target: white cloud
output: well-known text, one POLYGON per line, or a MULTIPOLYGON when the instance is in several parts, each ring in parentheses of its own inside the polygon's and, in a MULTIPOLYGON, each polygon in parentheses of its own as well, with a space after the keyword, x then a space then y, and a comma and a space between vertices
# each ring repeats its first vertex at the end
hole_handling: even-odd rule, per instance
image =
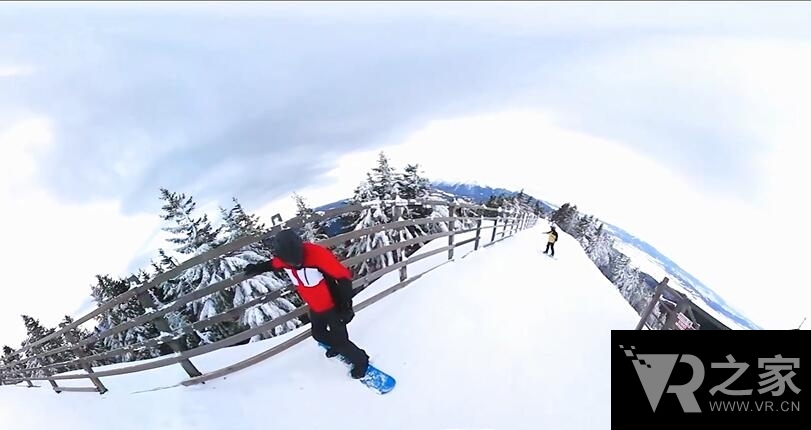
POLYGON ((34 68, 27 66, 6 66, 0 65, 0 79, 5 78, 10 78, 28 75, 34 72, 34 68))
POLYGON ((124 217, 120 215, 119 205, 116 201, 99 202, 88 205, 64 205, 45 192, 33 181, 37 166, 33 157, 39 152, 47 150, 54 136, 48 119, 36 118, 17 123, 0 132, 0 147, 4 150, 0 161, 0 196, 4 225, 4 250, 0 264, 3 274, 3 299, 0 303, 0 344, 7 344, 16 348, 25 335, 20 314, 24 313, 40 319, 43 324, 54 326, 62 316, 75 310, 88 297, 95 274, 102 272, 123 276, 133 252, 155 227, 157 217, 149 216, 124 217))

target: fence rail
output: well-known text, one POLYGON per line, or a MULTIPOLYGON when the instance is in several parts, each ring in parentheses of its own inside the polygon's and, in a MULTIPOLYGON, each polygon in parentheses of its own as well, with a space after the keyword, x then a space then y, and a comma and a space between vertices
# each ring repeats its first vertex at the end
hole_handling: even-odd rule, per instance
POLYGON ((644 328, 655 330, 696 330, 700 328, 692 308, 694 306, 689 299, 668 285, 669 277, 664 277, 662 281, 657 284, 652 296, 645 309, 640 315, 640 319, 634 330, 640 330, 644 328), (664 298, 666 291, 670 297, 675 297, 677 301, 671 301, 664 298), (654 312, 658 307, 659 311, 658 317, 654 312))
POLYGON ((222 322, 238 320, 248 309, 270 302, 295 291, 295 287, 289 284, 217 315, 171 330, 164 317, 171 312, 177 311, 194 301, 230 288, 248 279, 242 272, 229 278, 197 289, 180 297, 171 303, 158 308, 150 292, 177 277, 190 268, 272 237, 283 228, 297 228, 309 223, 333 219, 374 206, 390 208, 398 217, 406 207, 448 207, 448 216, 430 217, 397 221, 342 233, 317 242, 328 249, 383 231, 397 231, 411 227, 429 225, 445 225, 442 231, 395 242, 359 255, 341 259, 344 265, 351 267, 388 253, 398 255, 394 263, 353 278, 352 287, 357 292, 389 273, 400 270, 399 282, 354 306, 359 311, 413 282, 432 270, 454 260, 454 249, 474 243, 472 252, 491 245, 535 225, 538 215, 522 210, 508 210, 464 203, 439 200, 404 200, 400 199, 347 205, 306 217, 296 217, 275 226, 263 234, 243 237, 189 259, 172 269, 102 304, 97 308, 51 334, 22 347, 10 356, 18 359, 0 367, 0 384, 25 382, 33 388, 31 381, 47 380, 56 392, 108 392, 100 378, 145 371, 175 364, 180 364, 190 377, 182 385, 198 384, 246 368, 278 353, 310 337, 309 329, 257 355, 217 370, 203 374, 192 364, 191 359, 247 340, 306 314, 309 308, 306 304, 256 327, 244 330, 229 337, 188 349, 181 346, 180 339, 193 332, 222 322), (70 331, 117 306, 134 299, 142 304, 147 313, 82 339, 76 339, 70 331), (113 335, 151 323, 160 330, 160 335, 136 344, 96 354, 85 353, 85 348, 113 335), (107 360, 145 348, 151 348, 165 343, 171 347, 173 354, 115 369, 95 371, 92 366, 100 360, 107 360), (446 252, 448 258, 426 270, 409 276, 407 269, 413 263, 446 252), (426 252, 406 256, 406 248, 448 237, 448 245, 426 252), (59 387, 57 380, 86 379, 93 383, 93 387, 59 387), (48 364, 46 358, 67 351, 73 352, 74 359, 48 364), (61 338, 65 346, 45 351, 41 347, 61 338), (475 237, 456 242, 456 235, 474 233, 475 237), (481 233, 492 229, 488 242, 481 233), (86 373, 69 373, 82 370, 86 373))

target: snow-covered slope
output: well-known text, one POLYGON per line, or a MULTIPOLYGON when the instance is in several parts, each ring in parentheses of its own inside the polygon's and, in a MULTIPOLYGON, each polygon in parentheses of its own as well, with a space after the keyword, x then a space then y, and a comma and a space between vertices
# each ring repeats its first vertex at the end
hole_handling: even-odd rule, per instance
MULTIPOLYGON (((351 339, 368 351, 374 363, 399 379, 397 389, 381 397, 347 376, 347 370, 339 361, 325 358, 321 349, 309 339, 262 363, 222 379, 191 387, 176 385, 186 377, 179 366, 103 379, 110 391, 104 395, 81 393, 55 394, 45 382, 34 388, 0 386, 0 428, 17 430, 52 429, 218 429, 449 429, 453 428, 500 429, 593 429, 610 427, 610 330, 633 328, 639 317, 587 257, 574 239, 563 233, 556 249, 557 261, 541 254, 546 223, 484 249, 469 253, 473 244, 456 251, 456 260, 433 270, 410 285, 359 312, 350 326, 351 339)), ((210 371, 255 354, 300 332, 304 327, 285 336, 223 350, 192 360, 202 371, 210 371)), ((358 303, 397 281, 393 272, 358 295, 358 303)), ((420 272, 446 257, 444 253, 415 263, 409 274, 420 272)), ((448 243, 440 239, 423 248, 423 252, 448 243)), ((66 385, 89 385, 80 380, 66 385)))

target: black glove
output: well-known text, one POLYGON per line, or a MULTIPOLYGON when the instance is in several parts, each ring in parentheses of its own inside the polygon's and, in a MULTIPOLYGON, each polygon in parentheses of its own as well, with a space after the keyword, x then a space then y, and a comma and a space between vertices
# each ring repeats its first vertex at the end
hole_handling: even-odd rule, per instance
POLYGON ((261 273, 266 272, 272 270, 272 268, 269 261, 264 261, 266 262, 248 264, 243 271, 245 275, 249 277, 257 275, 261 273))

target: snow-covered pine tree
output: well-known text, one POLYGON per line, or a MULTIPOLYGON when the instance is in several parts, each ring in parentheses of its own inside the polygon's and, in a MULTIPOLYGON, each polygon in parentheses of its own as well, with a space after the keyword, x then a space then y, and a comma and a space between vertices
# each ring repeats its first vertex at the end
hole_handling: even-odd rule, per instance
POLYGON ((540 202, 536 201, 533 206, 533 213, 538 216, 544 218, 545 218, 549 215, 544 212, 544 211, 540 203, 540 202))
POLYGON ((596 239, 597 226, 594 217, 591 215, 582 215, 580 218, 575 227, 575 236, 582 247, 585 249, 596 239))
MULTIPOLYGON (((95 334, 100 334, 114 327, 146 314, 146 311, 138 299, 133 297, 129 300, 114 307, 96 317, 97 323, 95 329, 95 334)), ((135 327, 102 339, 96 348, 103 348, 106 352, 122 348, 131 348, 135 345, 159 336, 161 332, 150 322, 143 325, 135 327)), ((122 279, 114 279, 108 275, 96 275, 96 282, 91 288, 91 295, 99 306, 122 294, 130 289, 129 281, 122 279)), ((162 351, 154 348, 135 348, 120 356, 109 360, 105 360, 103 364, 108 364, 153 358, 161 355, 162 351)))
MULTIPOLYGON (((362 182, 355 190, 352 200, 353 204, 366 203, 370 205, 360 210, 350 225, 353 232, 377 225, 389 223, 390 219, 380 201, 381 197, 376 190, 374 180, 371 174, 367 174, 367 181, 362 182)), ((351 241, 345 248, 345 258, 351 258, 392 244, 394 241, 389 231, 383 231, 365 235, 351 241)), ((356 275, 361 276, 378 270, 394 263, 394 257, 393 252, 387 252, 382 255, 370 258, 353 267, 356 275)))
POLYGON ((611 260, 612 252, 614 252, 613 245, 613 239, 608 232, 603 229, 603 225, 601 224, 595 231, 595 238, 586 248, 586 253, 596 266, 602 270, 608 268, 611 260))
POLYGON ((161 274, 173 269, 179 265, 179 262, 174 258, 166 254, 166 252, 163 248, 159 248, 158 252, 159 256, 159 260, 156 262, 152 260, 151 264, 154 271, 155 275, 161 274))
POLYGON ((639 270, 630 264, 630 258, 623 254, 618 253, 612 268, 611 277, 612 283, 617 286, 625 299, 638 311, 640 301, 644 299, 645 293, 644 287, 641 279, 639 270))
POLYGON ((646 289, 641 277, 641 273, 637 267, 630 267, 628 276, 627 289, 631 292, 630 295, 629 302, 636 311, 641 314, 652 298, 652 293, 650 290, 646 289))
MULTIPOLYGON (((90 336, 90 333, 85 329, 80 326, 71 329, 62 337, 66 339, 71 336, 77 341, 83 340, 90 336)), ((85 356, 99 354, 104 352, 104 348, 98 342, 80 347, 85 356)), ((63 355, 59 358, 63 361, 71 361, 80 358, 72 349, 59 354, 63 355)), ((73 323, 74 319, 66 314, 58 325, 58 328, 61 329, 73 323)), ((81 369, 81 366, 75 364, 68 368, 68 370, 74 370, 81 369)))
MULTIPOLYGON (((193 216, 197 204, 192 197, 188 197, 183 193, 170 192, 162 187, 160 199, 166 202, 162 208, 164 212, 160 218, 173 224, 163 227, 163 230, 175 234, 167 241, 177 245, 176 251, 190 257, 202 254, 219 246, 225 242, 220 236, 223 227, 213 227, 205 213, 199 217, 193 216)), ((164 283, 164 297, 173 301, 184 295, 228 278, 241 271, 245 264, 242 259, 235 260, 226 256, 206 261, 186 270, 171 282, 164 283)), ((228 288, 187 303, 186 309, 192 313, 186 318, 193 322, 207 319, 231 309, 235 294, 233 288, 228 288)), ((205 344, 230 337, 243 329, 238 322, 222 321, 195 332, 205 344)))
MULTIPOLYGON (((162 306, 168 305, 174 302, 179 290, 178 285, 179 279, 175 278, 163 283, 156 288, 151 289, 148 293, 154 298, 156 302, 162 306)), ((189 307, 185 307, 178 310, 170 312, 164 316, 168 323, 170 328, 174 331, 190 325, 194 316, 189 307)), ((159 248, 158 252, 159 256, 158 261, 152 261, 151 264, 154 272, 149 279, 154 279, 155 276, 162 274, 177 267, 179 263, 175 258, 167 254, 163 248, 159 248)), ((184 348, 188 349, 192 349, 201 343, 200 337, 195 333, 189 333, 180 340, 184 348)), ((168 346, 161 346, 162 350, 168 346)))
MULTIPOLYGON (((420 200, 428 198, 430 191, 430 187, 428 179, 422 176, 422 173, 418 164, 408 164, 402 174, 397 175, 399 198, 405 200, 420 200)), ((429 216, 432 211, 431 207, 426 205, 418 204, 416 205, 405 205, 400 207, 400 216, 398 220, 407 220, 424 218, 429 216)), ((401 234, 402 239, 406 237, 411 238, 429 234, 430 229, 428 224, 423 224, 407 227, 408 232, 401 234)))
POLYGON ((399 185, 400 197, 404 199, 419 199, 427 197, 430 191, 430 181, 424 177, 419 164, 408 164, 400 176, 399 185))
POLYGON ((267 228, 257 215, 253 214, 248 214, 244 209, 236 197, 232 197, 233 207, 228 211, 221 207, 220 208, 224 223, 222 228, 225 234, 227 241, 231 241, 243 236, 262 234, 268 232, 267 228))
POLYGON ((572 233, 574 225, 572 224, 578 220, 578 215, 577 206, 566 202, 558 210, 554 212, 550 218, 550 221, 557 225, 565 232, 570 234, 572 233))
POLYGON ((393 200, 402 193, 398 179, 398 175, 396 171, 390 164, 388 157, 381 151, 378 158, 378 165, 372 169, 369 175, 374 192, 381 200, 393 200))
MULTIPOLYGON (((403 173, 395 174, 397 197, 401 202, 397 204, 397 211, 391 210, 392 222, 411 220, 429 217, 434 208, 430 205, 406 203, 410 200, 423 200, 429 198, 430 192, 429 180, 423 176, 418 164, 408 164, 403 173)), ((421 224, 408 226, 395 230, 392 235, 395 241, 400 242, 433 233, 435 229, 431 224, 421 224)), ((400 250, 398 260, 408 256, 420 248, 421 244, 417 243, 400 250)))
MULTIPOLYGON (((241 325, 252 329, 290 312, 302 304, 300 298, 293 292, 289 292, 278 298, 271 301, 250 307, 244 311, 239 321, 241 325)), ((221 209, 224 222, 222 232, 228 242, 244 236, 261 234, 267 231, 265 225, 261 223, 258 216, 246 213, 239 202, 234 198, 234 206, 229 210, 221 209)), ((263 296, 269 293, 283 288, 289 284, 289 280, 271 272, 266 272, 235 285, 232 307, 237 307, 263 296)), ((271 257, 270 251, 260 242, 255 242, 244 247, 237 251, 230 252, 223 256, 223 263, 234 268, 243 267, 251 263, 265 261, 271 257)), ((282 325, 273 328, 271 333, 254 335, 250 342, 258 341, 274 335, 282 334, 299 327, 302 322, 298 319, 294 319, 282 325)))
MULTIPOLYGON (((8 345, 4 345, 2 348, 3 353, 1 361, 4 367, 10 364, 20 359, 19 355, 14 355, 14 350, 10 347, 8 345)), ((2 371, 2 375, 1 377, 7 380, 10 379, 20 377, 21 375, 19 372, 21 366, 15 364, 2 371)))
MULTIPOLYGON (((298 230, 303 240, 311 242, 319 242, 328 238, 328 236, 325 231, 325 226, 323 221, 310 221, 304 223, 298 230)), ((296 212, 295 216, 306 219, 315 215, 315 211, 308 205, 304 197, 294 192, 293 198, 296 204, 296 212)))
MULTIPOLYGON (((23 348, 55 332, 55 329, 43 327, 38 320, 27 315, 21 315, 27 332, 27 337, 22 344, 23 348)), ((25 352, 25 358, 29 358, 62 347, 64 344, 60 336, 42 344, 32 348, 25 352)), ((54 354, 32 360, 25 363, 25 368, 28 369, 44 366, 61 362, 59 354, 54 354)), ((45 376, 41 369, 35 372, 40 376, 45 376)), ((54 373, 60 369, 51 368, 49 373, 54 373)))

